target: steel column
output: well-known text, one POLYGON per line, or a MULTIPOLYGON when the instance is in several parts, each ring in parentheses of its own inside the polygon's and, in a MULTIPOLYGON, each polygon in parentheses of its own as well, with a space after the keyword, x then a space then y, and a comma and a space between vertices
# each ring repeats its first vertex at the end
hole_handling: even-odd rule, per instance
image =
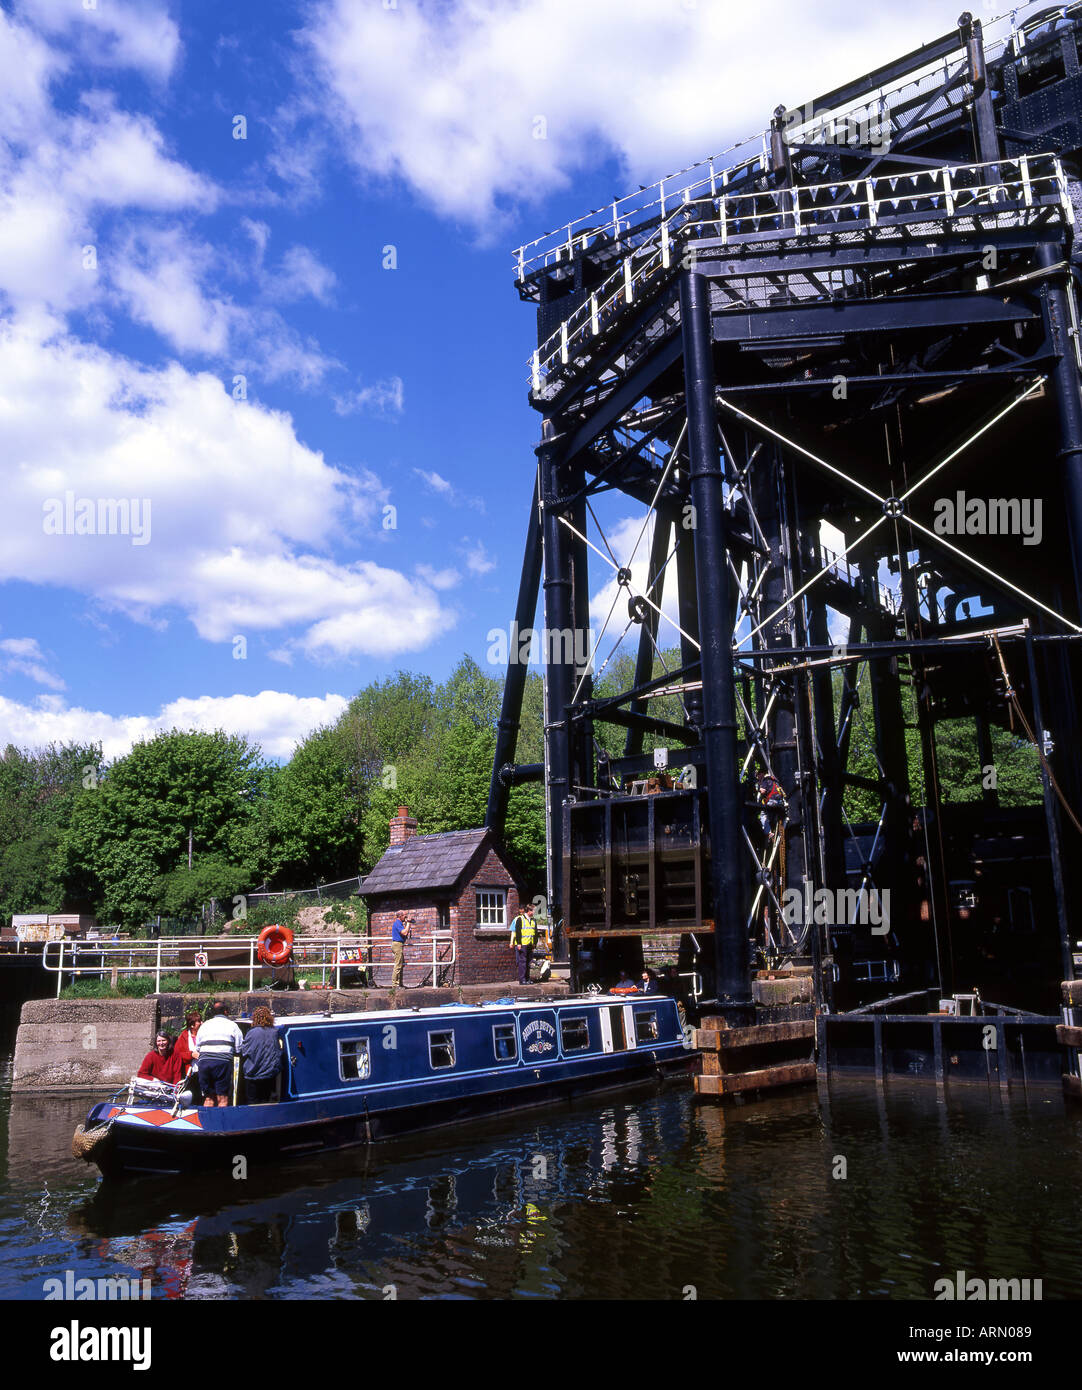
POLYGON ((715 922, 715 986, 720 1008, 745 1009, 750 1003, 749 947, 746 934, 742 843, 743 815, 737 748, 731 620, 732 606, 717 427, 708 281, 692 271, 684 271, 680 283, 681 328, 684 356, 691 498, 695 511, 695 565, 703 687, 703 739, 709 800, 711 869, 715 922))
POLYGON ((532 628, 537 605, 542 561, 542 540, 539 519, 539 498, 538 483, 536 476, 532 493, 517 603, 508 652, 508 669, 504 685, 485 823, 502 837, 510 788, 501 775, 503 767, 514 762, 520 725, 522 701, 529 664, 521 659, 520 634, 532 628))

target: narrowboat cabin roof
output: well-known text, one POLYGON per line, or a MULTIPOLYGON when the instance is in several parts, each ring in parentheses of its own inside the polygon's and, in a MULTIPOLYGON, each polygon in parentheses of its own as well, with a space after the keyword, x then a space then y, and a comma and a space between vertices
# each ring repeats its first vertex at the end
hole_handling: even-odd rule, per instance
MULTIPOLYGON (((559 1009, 571 1005, 606 1005, 656 1001, 670 998, 662 994, 644 995, 581 994, 542 999, 518 999, 510 997, 476 1003, 458 1003, 435 1006, 419 1006, 415 1008, 341 1013, 319 1013, 280 1016, 275 1019, 275 1027, 302 1027, 332 1024, 366 1022, 390 1019, 400 1022, 413 1017, 446 1018, 460 1016, 476 1016, 480 1011, 545 1010, 559 1009)), ((246 1017, 240 1022, 250 1022, 246 1017)))

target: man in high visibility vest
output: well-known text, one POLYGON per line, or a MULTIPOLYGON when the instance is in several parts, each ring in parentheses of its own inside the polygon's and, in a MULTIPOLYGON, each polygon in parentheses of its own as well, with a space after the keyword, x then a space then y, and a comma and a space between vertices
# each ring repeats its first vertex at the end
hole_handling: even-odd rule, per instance
POLYGON ((537 929, 534 919, 534 904, 526 904, 521 913, 512 921, 510 946, 515 950, 518 970, 518 983, 523 984, 528 982, 530 962, 537 937, 537 929))

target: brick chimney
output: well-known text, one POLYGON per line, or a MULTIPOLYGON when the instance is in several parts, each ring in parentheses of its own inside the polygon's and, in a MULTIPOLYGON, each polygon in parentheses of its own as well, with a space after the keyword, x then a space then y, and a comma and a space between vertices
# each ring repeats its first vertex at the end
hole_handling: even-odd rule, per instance
POLYGON ((399 806, 397 815, 390 820, 390 846, 401 845, 417 833, 417 820, 409 816, 408 808, 399 806))

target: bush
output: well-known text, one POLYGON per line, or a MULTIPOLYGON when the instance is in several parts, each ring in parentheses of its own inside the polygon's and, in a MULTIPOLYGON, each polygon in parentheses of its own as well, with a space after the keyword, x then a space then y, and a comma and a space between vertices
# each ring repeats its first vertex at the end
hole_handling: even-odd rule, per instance
POLYGON ((285 897, 264 899, 249 904, 247 916, 244 922, 245 934, 257 934, 264 926, 277 924, 296 928, 298 912, 306 906, 319 905, 314 895, 304 895, 294 894, 285 897))

